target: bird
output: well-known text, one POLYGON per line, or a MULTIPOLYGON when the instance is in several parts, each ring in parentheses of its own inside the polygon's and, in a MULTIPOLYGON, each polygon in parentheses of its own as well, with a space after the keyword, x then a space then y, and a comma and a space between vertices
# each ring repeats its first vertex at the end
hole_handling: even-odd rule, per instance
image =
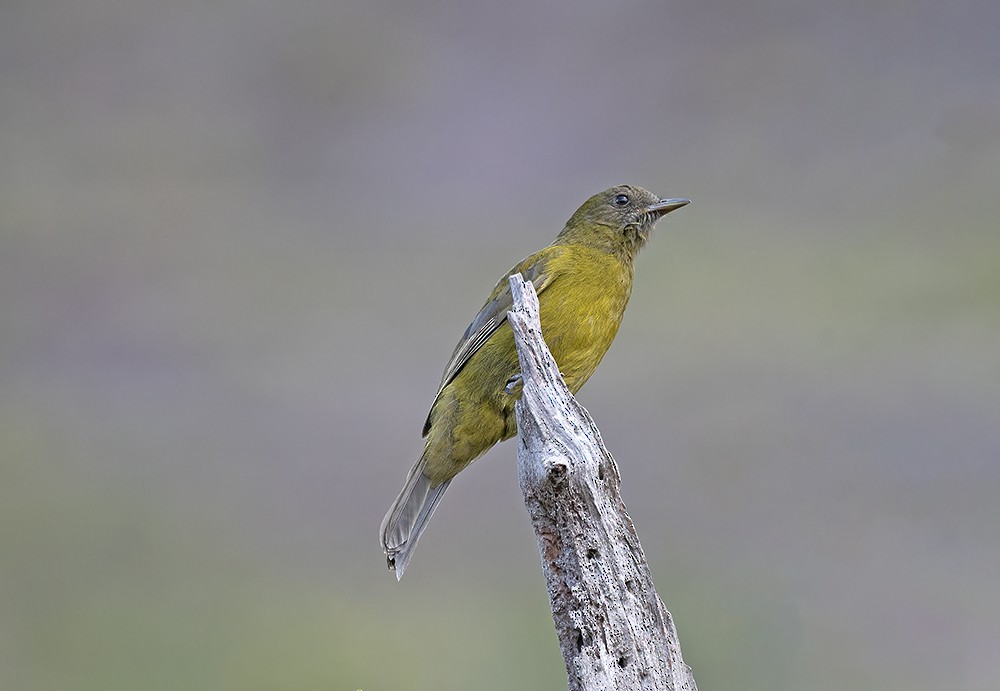
POLYGON ((448 361, 436 395, 423 426, 424 450, 408 473, 403 487, 380 525, 380 541, 390 570, 401 580, 418 541, 454 477, 494 445, 517 434, 515 403, 520 391, 508 384, 516 380, 520 367, 507 314, 513 304, 508 278, 516 273, 532 283, 538 298, 542 334, 570 391, 575 394, 591 376, 609 348, 619 328, 632 290, 635 257, 649 239, 652 228, 661 217, 690 203, 686 198, 662 198, 636 185, 617 185, 594 195, 578 208, 552 243, 522 260, 500 279, 464 333, 448 361))

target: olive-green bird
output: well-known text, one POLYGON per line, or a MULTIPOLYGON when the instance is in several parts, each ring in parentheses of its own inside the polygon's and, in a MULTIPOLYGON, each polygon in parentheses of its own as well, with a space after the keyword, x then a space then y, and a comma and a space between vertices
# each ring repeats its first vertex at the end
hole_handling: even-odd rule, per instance
POLYGON ((572 216, 552 244, 522 260, 500 280, 460 340, 447 365, 423 429, 426 440, 423 453, 410 470, 405 485, 381 523, 381 541, 390 568, 401 578, 418 540, 454 476, 498 442, 516 435, 515 394, 504 392, 508 381, 519 372, 519 363, 506 313, 513 307, 508 277, 517 273, 531 281, 538 296, 542 334, 571 392, 576 393, 593 373, 617 334, 633 284, 633 261, 660 217, 689 203, 688 199, 662 199, 639 187, 624 185, 608 189, 587 200, 572 216))

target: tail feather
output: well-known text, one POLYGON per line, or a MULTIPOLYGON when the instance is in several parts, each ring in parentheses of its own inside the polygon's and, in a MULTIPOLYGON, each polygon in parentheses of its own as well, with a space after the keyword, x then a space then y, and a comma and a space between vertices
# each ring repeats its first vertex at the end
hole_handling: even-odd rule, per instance
POLYGON ((417 543, 431 516, 443 497, 450 480, 433 487, 429 478, 424 475, 425 460, 422 456, 410 470, 403 488, 384 518, 380 528, 380 539, 387 558, 388 567, 396 573, 397 580, 401 579, 417 543))

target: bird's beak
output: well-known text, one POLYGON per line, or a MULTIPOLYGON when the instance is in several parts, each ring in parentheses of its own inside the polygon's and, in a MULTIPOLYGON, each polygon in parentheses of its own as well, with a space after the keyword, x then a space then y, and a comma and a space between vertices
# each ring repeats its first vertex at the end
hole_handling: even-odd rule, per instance
POLYGON ((658 217, 665 215, 690 203, 690 199, 680 198, 671 198, 669 199, 663 199, 646 207, 645 212, 650 214, 654 214, 658 217))

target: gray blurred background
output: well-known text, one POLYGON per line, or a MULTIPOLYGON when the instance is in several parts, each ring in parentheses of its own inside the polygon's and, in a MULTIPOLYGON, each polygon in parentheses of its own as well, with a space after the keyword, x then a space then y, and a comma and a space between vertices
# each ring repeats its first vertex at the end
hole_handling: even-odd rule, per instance
POLYGON ((376 537, 379 521, 421 448, 420 428, 449 352, 499 275, 521 258, 550 241, 582 200, 610 185, 629 181, 694 203, 661 223, 640 259, 630 312, 603 366, 580 394, 622 467, 623 493, 701 689, 996 689, 1000 681, 1000 7, 989 0, 948 2, 567 3, 374 0, 253 2, 13 0, 0 8, 0 687, 6 690, 488 690, 566 688, 532 532, 516 484, 515 444, 500 445, 454 483, 401 584, 386 571, 376 537))

